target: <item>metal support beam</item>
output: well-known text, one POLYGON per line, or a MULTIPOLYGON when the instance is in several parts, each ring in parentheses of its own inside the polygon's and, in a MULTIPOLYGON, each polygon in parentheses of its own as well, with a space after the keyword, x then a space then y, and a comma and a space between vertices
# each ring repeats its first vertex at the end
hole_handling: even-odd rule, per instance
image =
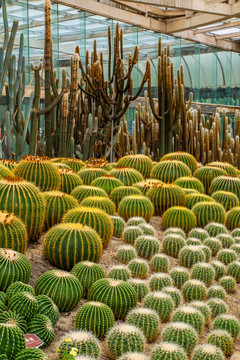
POLYGON ((202 28, 195 30, 194 29, 194 34, 210 32, 220 30, 237 26, 240 26, 240 21, 229 21, 229 22, 221 24, 222 25, 211 26, 202 28))

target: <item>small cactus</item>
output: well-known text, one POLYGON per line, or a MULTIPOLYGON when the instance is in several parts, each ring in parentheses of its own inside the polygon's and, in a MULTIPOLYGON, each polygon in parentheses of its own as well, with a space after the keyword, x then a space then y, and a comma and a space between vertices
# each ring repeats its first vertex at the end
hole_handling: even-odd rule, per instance
POLYGON ((161 342, 154 348, 151 354, 151 360, 187 360, 187 356, 183 348, 178 345, 171 342, 161 342))
POLYGON ((197 221, 197 226, 201 227, 205 227, 208 223, 214 222, 223 223, 225 222, 226 214, 226 212, 224 208, 221 204, 214 202, 201 202, 193 206, 192 211, 196 217, 197 221))
POLYGON ((124 353, 118 360, 150 360, 150 358, 144 354, 143 353, 135 352, 126 352, 128 353, 124 353))
POLYGON ((137 295, 137 301, 140 302, 141 302, 144 297, 148 294, 149 290, 148 284, 144 281, 145 280, 131 278, 128 282, 133 288, 136 291, 137 295))
POLYGON ((219 240, 220 240, 221 244, 222 244, 222 248, 229 248, 233 245, 235 244, 235 240, 234 239, 231 235, 227 234, 220 234, 215 237, 219 240))
POLYGON ((130 245, 123 245, 119 247, 117 251, 116 258, 120 261, 125 264, 128 264, 129 262, 137 257, 137 255, 134 247, 130 245))
POLYGON ((139 216, 135 216, 133 217, 129 219, 128 218, 127 224, 128 228, 130 226, 137 226, 141 224, 145 224, 144 223, 146 224, 146 220, 142 217, 139 216))
POLYGON ((157 337, 159 333, 160 327, 160 320, 158 314, 153 310, 148 309, 144 308, 136 308, 132 310, 131 310, 127 316, 126 320, 128 324, 133 325, 140 329, 143 333, 147 342, 149 342, 154 341, 157 337))
POLYGON ((165 183, 171 183, 175 182, 178 178, 191 176, 192 174, 190 168, 185 164, 181 161, 177 160, 161 160, 160 162, 155 165, 151 172, 150 176, 151 178, 163 181, 165 183))
POLYGON ((114 215, 116 210, 115 205, 110 199, 105 197, 99 196, 92 196, 86 198, 81 201, 81 206, 86 207, 94 208, 98 208, 104 211, 108 214, 110 215, 114 215))
POLYGON ((181 306, 183 299, 182 294, 180 290, 172 286, 167 286, 169 287, 163 287, 161 291, 171 296, 172 299, 174 303, 176 309, 180 304, 181 306))
POLYGON ((214 330, 210 332, 207 339, 208 344, 214 345, 222 350, 222 351, 225 356, 229 356, 231 354, 233 345, 233 340, 231 336, 228 331, 222 330, 214 330))
POLYGON ((124 185, 125 186, 130 186, 143 180, 143 178, 142 174, 138 171, 132 168, 126 167, 116 167, 116 168, 110 171, 109 174, 120 180, 124 185))
POLYGON ((233 228, 232 234, 231 232, 232 237, 237 238, 235 237, 240 237, 240 228, 235 228, 234 230, 233 228))
POLYGON ((202 314, 199 310, 194 307, 189 305, 185 305, 175 310, 172 317, 172 321, 175 322, 183 322, 189 325, 193 326, 194 329, 200 334, 202 333, 204 328, 205 320, 202 314))
POLYGON ((28 348, 21 351, 16 355, 15 360, 49 360, 49 359, 45 353, 41 350, 37 348, 28 348))
POLYGON ((219 299, 225 300, 226 298, 226 292, 224 288, 222 286, 218 285, 212 285, 208 290, 208 296, 209 300, 211 298, 221 298, 219 299))
POLYGON ((193 245, 197 246, 202 245, 202 244, 201 240, 195 238, 189 237, 188 238, 186 241, 186 245, 193 245))
POLYGON ((70 353, 73 347, 77 349, 77 354, 75 355, 88 356, 93 357, 93 359, 99 359, 100 353, 100 345, 98 339, 91 332, 85 331, 72 331, 70 332, 65 334, 63 338, 60 340, 60 344, 58 348, 59 356, 63 356, 70 353))
POLYGON ((201 242, 204 242, 205 239, 209 238, 209 234, 208 233, 205 229, 199 228, 194 228, 196 229, 192 229, 189 233, 188 236, 192 238, 195 238, 201 240, 201 242))
POLYGON ((73 189, 72 193, 71 191, 71 196, 72 196, 80 203, 85 199, 89 197, 97 196, 98 197, 108 197, 107 193, 102 189, 91 186, 83 185, 82 185, 73 189))
POLYGON ((72 191, 77 187, 83 185, 83 183, 80 177, 75 173, 71 170, 67 169, 58 169, 61 179, 61 184, 60 191, 65 192, 63 193, 71 194, 72 191))
POLYGON ((206 299, 207 295, 207 289, 204 283, 203 282, 198 280, 193 279, 186 282, 185 282, 182 289, 182 293, 184 298, 186 302, 190 302, 196 300, 200 301, 204 301, 206 299))
POLYGON ((138 225, 142 231, 144 235, 155 236, 155 231, 153 226, 149 224, 143 223, 144 224, 140 224, 138 225))
POLYGON ((239 321, 235 316, 228 314, 221 314, 223 315, 219 315, 214 321, 213 326, 214 330, 218 329, 219 330, 225 330, 229 332, 233 338, 234 339, 236 339, 240 332, 240 325, 239 321))
POLYGON ((231 276, 225 276, 221 278, 220 278, 219 282, 220 286, 221 286, 225 289, 227 293, 231 293, 235 292, 237 288, 237 284, 235 278, 231 276))
POLYGON ((212 298, 208 300, 208 305, 210 306, 213 318, 214 318, 222 314, 223 314, 227 313, 228 309, 228 307, 226 303, 221 299, 217 298, 212 298))
POLYGON ((28 237, 25 225, 22 220, 13 214, 5 211, 4 212, 0 211, 0 248, 6 248, 14 250, 19 252, 25 254, 27 246, 28 237))
POLYGON ((134 245, 136 240, 139 236, 143 235, 143 233, 141 229, 137 226, 133 225, 131 226, 127 226, 124 231, 123 234, 123 241, 127 243, 128 244, 134 245))
POLYGON ((111 219, 113 224, 113 236, 117 238, 122 238, 125 227, 125 221, 119 216, 110 216, 111 219))
POLYGON ((221 204, 225 209, 227 211, 228 211, 234 207, 239 206, 239 200, 237 196, 234 193, 225 191, 217 191, 212 194, 212 198, 217 202, 221 204))
POLYGON ((141 259, 134 259, 129 262, 128 267, 131 272, 131 276, 135 278, 145 279, 148 276, 149 272, 149 267, 147 262, 141 259))
POLYGON ((37 336, 42 340, 44 344, 41 346, 44 347, 49 345, 53 342, 55 335, 53 326, 50 320, 46 315, 42 314, 36 314, 30 321, 28 325, 28 332, 37 336))
POLYGON ((203 344, 196 347, 193 354, 193 360, 224 360, 224 356, 221 350, 222 349, 220 349, 214 345, 207 344, 203 344))
POLYGON ((176 234, 172 233, 174 234, 169 234, 165 235, 163 239, 162 246, 163 252, 176 258, 177 258, 181 250, 186 244, 186 243, 182 236, 177 234, 176 234))
POLYGON ((205 321, 205 325, 208 325, 211 319, 212 314, 210 306, 205 302, 203 301, 194 301, 188 304, 191 306, 192 306, 200 311, 203 316, 205 321))
POLYGON ((218 252, 217 256, 217 260, 221 261, 224 265, 228 265, 232 262, 236 260, 237 260, 237 255, 235 251, 230 249, 222 249, 222 250, 218 252))
POLYGON ((137 216, 142 217, 148 222, 151 218, 153 214, 154 210, 152 202, 145 196, 141 195, 134 195, 132 196, 127 196, 122 199, 119 205, 118 211, 119 215, 123 217, 126 222, 130 217, 135 217, 137 216))
MULTIPOLYGON (((234 229, 239 226, 240 220, 240 206, 233 208, 227 212, 226 221, 225 226, 226 224, 227 229, 232 231, 234 229)), ((240 178, 239 179, 240 181, 240 178)))
POLYGON ((239 283, 240 281, 240 259, 236 261, 234 261, 228 265, 227 272, 229 276, 233 277, 236 281, 237 282, 239 283))
POLYGON ((119 187, 123 187, 123 183, 118 179, 117 180, 114 176, 108 175, 104 175, 100 177, 99 177, 92 181, 91 186, 102 188, 109 196, 113 190, 119 187))
POLYGON ((167 294, 161 291, 156 291, 158 292, 151 292, 145 296, 144 301, 144 307, 153 310, 155 310, 158 314, 162 323, 168 321, 171 316, 172 312, 174 308, 174 303, 170 295, 167 294))
POLYGON ((227 228, 222 224, 213 222, 208 224, 207 224, 204 229, 207 231, 210 237, 215 237, 220 234, 227 234, 227 228))
POLYGON ((0 339, 4 339, 0 342, 0 354, 6 354, 7 358, 12 359, 22 350, 26 348, 24 334, 20 328, 16 325, 14 324, 4 323, 0 323, 0 339))
POLYGON ((122 280, 126 281, 130 279, 131 275, 131 273, 129 269, 125 266, 121 265, 116 265, 112 267, 111 267, 109 271, 108 277, 115 280, 122 280))
POLYGON ((216 256, 218 252, 222 249, 222 244, 220 240, 216 238, 210 237, 205 240, 204 240, 203 244, 208 247, 209 247, 211 251, 213 256, 216 256))
POLYGON ((185 231, 186 232, 188 232, 195 227, 197 223, 196 221, 196 217, 192 211, 191 210, 184 207, 176 207, 178 206, 170 208, 168 210, 164 212, 162 219, 162 224, 165 229, 171 227, 178 227, 185 231))
MULTIPOLYGON (((116 207, 117 209, 122 199, 127 196, 142 195, 141 191, 135 187, 133 186, 120 186, 116 188, 112 190, 112 191, 110 194, 110 199, 115 203, 116 207)), ((121 181, 117 179, 116 179, 114 180, 121 181)))
POLYGON ((165 273, 157 273, 153 275, 152 275, 149 283, 151 292, 152 291, 159 291, 163 289, 165 287, 171 287, 173 283, 171 278, 170 275, 169 275, 165 273))
POLYGON ((183 239, 186 239, 186 235, 184 231, 181 229, 177 227, 172 227, 168 228, 164 233, 164 236, 171 234, 175 234, 179 235, 183 237, 183 239))
POLYGON ((51 298, 45 295, 38 295, 36 297, 38 304, 38 314, 42 314, 47 316, 50 320, 53 326, 55 326, 59 319, 60 315, 58 308, 55 303, 51 300, 51 298))
POLYGON ((27 332, 27 321, 18 313, 14 311, 9 310, 7 311, 0 312, 0 323, 14 324, 18 326, 23 332, 25 335, 27 332))
POLYGON ((138 255, 139 256, 146 259, 151 259, 151 257, 159 252, 160 248, 160 243, 158 239, 152 236, 144 235, 142 235, 137 238, 134 244, 138 255))
POLYGON ((19 314, 27 321, 31 320, 37 313, 38 311, 38 303, 36 297, 30 293, 26 292, 17 292, 17 293, 11 296, 8 302, 8 308, 9 310, 17 312, 19 314))
POLYGON ((174 267, 176 268, 172 268, 171 272, 170 270, 170 275, 173 281, 174 286, 178 288, 179 289, 181 289, 184 283, 188 281, 190 278, 190 276, 188 270, 183 267, 174 267))
POLYGON ((151 258, 150 262, 150 266, 152 271, 157 272, 162 272, 167 273, 169 270, 169 259, 166 255, 160 254, 156 254, 151 258))
POLYGON ((192 279, 196 279, 202 281, 206 286, 210 286, 213 282, 215 277, 215 271, 213 267, 210 264, 202 262, 195 264, 192 269, 191 275, 192 279))
POLYGON ((215 260, 214 260, 210 262, 210 266, 211 264, 214 268, 215 272, 215 280, 217 280, 222 277, 225 273, 226 271, 226 267, 222 262, 215 260))
POLYGON ((240 243, 236 243, 231 246, 231 250, 233 250, 238 254, 236 255, 240 256, 240 243))
POLYGON ((184 266, 188 268, 194 267, 193 266, 193 265, 199 262, 204 262, 205 260, 205 255, 203 251, 200 247, 201 246, 195 246, 191 245, 193 246, 185 246, 180 250, 178 258, 179 258, 180 265, 184 266))

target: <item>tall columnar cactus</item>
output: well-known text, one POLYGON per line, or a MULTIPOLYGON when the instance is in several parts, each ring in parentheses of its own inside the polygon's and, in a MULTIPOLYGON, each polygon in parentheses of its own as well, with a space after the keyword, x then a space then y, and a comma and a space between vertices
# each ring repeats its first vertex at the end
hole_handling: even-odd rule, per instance
POLYGON ((194 351, 193 356, 193 360, 224 360, 224 356, 221 350, 217 346, 208 344, 202 344, 204 345, 199 345, 194 351))
POLYGON ((38 295, 36 297, 38 304, 38 314, 42 314, 47 316, 50 320, 53 326, 55 326, 59 319, 60 315, 58 308, 51 298, 46 295, 38 295))
POLYGON ((84 185, 91 185, 92 182, 96 179, 103 176, 108 175, 108 173, 106 170, 99 168, 93 168, 86 166, 88 167, 84 167, 77 173, 83 182, 84 185))
POLYGON ((167 359, 176 360, 187 360, 187 355, 182 347, 178 345, 171 342, 161 342, 154 348, 151 354, 151 360, 163 360, 167 359))
POLYGON ((142 307, 140 308, 136 308, 130 311, 126 319, 127 323, 135 326, 139 328, 143 333, 147 342, 149 342, 154 341, 157 337, 159 333, 160 327, 160 320, 158 314, 153 310, 147 309, 142 307))
POLYGON ((67 333, 60 339, 59 352, 60 356, 66 356, 66 352, 68 356, 73 348, 76 348, 77 355, 81 358, 82 355, 84 359, 99 359, 100 351, 100 344, 97 338, 92 332, 86 331, 71 331, 67 333))
POLYGON ((106 213, 110 215, 114 215, 116 210, 115 205, 111 199, 100 196, 92 196, 86 198, 81 201, 81 206, 86 207, 94 208, 98 208, 105 211, 106 213))
POLYGON ((111 192, 115 189, 123 186, 123 183, 118 179, 111 175, 106 175, 99 177, 92 182, 91 185, 92 186, 93 186, 101 188, 106 191, 106 192, 109 196, 111 192))
POLYGON ((188 232, 196 226, 197 222, 196 217, 193 212, 189 209, 188 209, 184 207, 177 206, 170 208, 164 212, 162 219, 162 224, 165 229, 171 227, 178 227, 185 231, 186 232, 188 232))
POLYGON ((21 179, 17 178, 9 178, 4 180, 0 180, 0 210, 5 210, 10 213, 13 213, 23 221, 27 229, 28 235, 31 240, 38 239, 41 234, 44 223, 45 217, 45 201, 39 190, 36 186, 21 179))
POLYGON ((144 297, 148 294, 149 290, 148 284, 145 281, 145 280, 134 278, 130 278, 132 279, 128 280, 128 283, 133 287, 137 294, 137 301, 140 302, 142 301, 144 297))
POLYGON ((0 211, 0 248, 9 248, 24 254, 26 251, 28 239, 26 228, 22 220, 13 214, 5 211, 4 212, 0 211))
POLYGON ((190 209, 192 209, 194 205, 195 205, 199 203, 204 201, 205 202, 216 202, 209 196, 204 194, 196 193, 191 193, 186 195, 186 207, 190 209))
POLYGON ((163 252, 164 252, 168 255, 170 255, 176 258, 178 257, 180 251, 186 244, 186 243, 182 236, 173 233, 172 235, 171 233, 166 235, 165 235, 162 242, 162 246, 163 252))
POLYGON ((128 167, 116 167, 116 168, 110 171, 110 175, 111 175, 120 180, 124 185, 125 186, 131 186, 136 183, 140 182, 144 179, 143 178, 142 174, 138 171, 132 168, 128 167))
POLYGON ((233 346, 233 340, 229 332, 225 330, 214 330, 210 332, 207 339, 208 343, 209 344, 214 345, 222 350, 222 351, 225 356, 229 356, 231 354, 233 346))
POLYGON ((5 291, 9 285, 16 281, 21 281, 25 283, 28 283, 31 273, 31 265, 28 259, 22 254, 13 250, 9 249, 0 249, 0 290, 5 291))
POLYGON ((227 234, 228 232, 226 227, 222 224, 211 222, 213 223, 210 223, 205 226, 205 231, 206 229, 210 237, 215 237, 220 234, 227 234))
POLYGON ((138 216, 143 217, 146 221, 150 220, 153 214, 154 210, 152 203, 147 197, 139 195, 127 196, 123 198, 119 205, 118 211, 120 216, 121 216, 126 220, 127 220, 132 217, 138 216))
POLYGON ((31 294, 27 292, 19 292, 10 297, 10 298, 8 302, 8 306, 9 310, 14 311, 15 311, 19 314, 27 321, 29 321, 37 314, 38 310, 38 303, 36 297, 31 294))
POLYGON ((2 354, 6 354, 6 356, 10 359, 14 358, 20 351, 26 348, 25 341, 24 333, 22 331, 17 325, 5 323, 1 323, 0 326, 0 339, 3 339, 0 343, 0 353, 2 354))
POLYGON ((117 209, 121 201, 125 196, 136 195, 142 195, 142 192, 138 189, 136 187, 130 186, 120 186, 114 189, 113 189, 110 195, 110 199, 115 203, 117 209))
POLYGON ((199 301, 203 301, 206 299, 207 295, 207 290, 206 286, 203 282, 198 280, 192 279, 193 280, 189 280, 183 284, 182 291, 183 296, 186 302, 189 302, 197 300, 199 301))
POLYGON ((204 187, 201 181, 198 179, 194 177, 180 177, 182 178, 178 178, 174 183, 180 187, 184 189, 192 189, 196 190, 200 193, 204 193, 204 187))
POLYGON ((211 185, 210 190, 211 194, 215 193, 213 192, 222 191, 231 192, 237 196, 240 201, 240 178, 239 178, 235 176, 218 176, 218 177, 214 179, 211 185))
POLYGON ((205 191, 206 194, 210 193, 210 188, 213 181, 216 177, 227 175, 226 171, 219 169, 215 167, 205 166, 198 168, 193 174, 193 176, 197 178, 203 183, 205 191))
POLYGON ((134 244, 135 247, 138 255, 140 257, 148 259, 151 259, 151 257, 159 252, 160 248, 160 243, 158 239, 152 236, 148 235, 142 235, 137 238, 134 244))
POLYGON ((233 230, 239 226, 240 216, 240 207, 235 207, 233 208, 227 212, 226 221, 226 223, 225 223, 228 230, 233 230))
POLYGON ((72 196, 77 199, 80 204, 81 202, 81 201, 89 197, 95 196, 102 197, 108 197, 107 193, 102 189, 93 187, 91 186, 84 185, 80 186, 77 186, 71 193, 72 196))
POLYGON ((117 167, 130 167, 135 169, 140 172, 143 176, 144 178, 148 178, 153 167, 153 163, 151 159, 150 158, 146 156, 141 154, 136 154, 138 155, 129 155, 125 156, 118 160, 117 165, 117 167))
POLYGON ((119 216, 110 216, 111 219, 113 224, 113 236, 117 238, 122 238, 125 227, 125 223, 124 219, 119 216))
POLYGON ((36 295, 41 295, 41 294, 49 296, 58 307, 61 312, 66 312, 70 311, 75 308, 80 301, 83 293, 83 289, 78 279, 74 275, 69 273, 65 271, 54 269, 55 270, 50 270, 41 275, 37 280, 35 284, 35 289, 36 295))
POLYGON ((58 169, 61 179, 61 185, 60 190, 65 193, 69 194, 77 187, 83 185, 83 183, 80 177, 71 170, 69 169, 58 169))
POLYGON ((30 321, 28 325, 28 329, 29 333, 35 334, 37 336, 42 340, 44 344, 41 346, 44 347, 49 345, 53 342, 55 335, 53 326, 50 320, 46 315, 42 314, 36 314, 30 321))
POLYGON ((161 322, 165 322, 168 321, 171 316, 174 309, 174 303, 170 295, 167 294, 161 291, 154 291, 156 292, 151 292, 145 296, 144 301, 144 307, 153 310, 157 312, 160 318, 161 322))
MULTIPOLYGON (((95 208, 78 207, 67 212, 63 219, 63 222, 68 223, 73 223, 86 225, 92 228, 97 232, 101 239, 104 247, 107 246, 113 234, 113 224, 111 219, 109 215, 105 211, 95 208)), ((87 259, 82 259, 85 260, 87 259)))
POLYGON ((197 162, 193 155, 192 155, 187 152, 180 151, 176 152, 170 153, 164 155, 161 159, 161 161, 166 160, 176 160, 181 161, 184 163, 191 169, 192 173, 193 173, 197 170, 198 166, 197 162))
POLYGON ((225 191, 217 191, 212 194, 212 198, 217 202, 221 204, 225 209, 227 211, 228 211, 234 207, 240 206, 239 205, 239 200, 237 196, 234 193, 225 191))
POLYGON ((128 267, 131 272, 131 275, 133 278, 146 279, 149 273, 149 268, 148 264, 145 260, 139 259, 134 259, 129 262, 128 267))
POLYGON ((37 348, 28 348, 21 351, 16 355, 15 359, 18 360, 25 360, 26 358, 29 360, 49 360, 49 359, 45 353, 41 350, 37 348))
POLYGON ((71 270, 75 264, 81 261, 86 261, 98 262, 101 255, 103 246, 101 239, 95 230, 87 226, 71 223, 63 223, 57 225, 49 230, 44 237, 43 246, 43 250, 45 255, 51 264, 65 270, 71 270))
POLYGON ((191 176, 191 171, 189 167, 187 165, 180 161, 176 160, 167 160, 163 161, 160 161, 152 170, 150 176, 151 178, 159 180, 164 182, 165 183, 172 183, 179 178, 191 176))
POLYGON ((175 287, 181 289, 184 283, 190 279, 190 275, 188 271, 188 270, 183 267, 175 267, 170 271, 170 275, 173 281, 175 287))
POLYGON ((224 224, 226 217, 226 212, 224 208, 221 204, 213 202, 205 202, 203 201, 193 206, 192 211, 196 217, 197 221, 197 226, 201 227, 205 227, 208 223, 215 222, 224 224))
POLYGON ((212 265, 209 264, 204 262, 200 262, 200 263, 195 264, 192 269, 191 275, 192 279, 196 279, 201 281, 204 282, 206 286, 210 286, 214 280, 215 276, 215 271, 212 265))
POLYGON ((202 333, 204 329, 205 320, 202 314, 199 310, 192 306, 188 305, 185 305, 175 310, 172 317, 172 321, 175 322, 183 322, 189 325, 193 326, 193 328, 199 333, 197 334, 202 334, 202 333))

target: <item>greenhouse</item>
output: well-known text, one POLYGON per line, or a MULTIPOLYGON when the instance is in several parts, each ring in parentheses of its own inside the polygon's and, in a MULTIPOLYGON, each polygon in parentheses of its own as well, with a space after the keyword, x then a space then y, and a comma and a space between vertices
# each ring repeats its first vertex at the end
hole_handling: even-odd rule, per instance
POLYGON ((240 1, 233 0, 0 0, 0 360, 240 360, 240 100, 240 1))

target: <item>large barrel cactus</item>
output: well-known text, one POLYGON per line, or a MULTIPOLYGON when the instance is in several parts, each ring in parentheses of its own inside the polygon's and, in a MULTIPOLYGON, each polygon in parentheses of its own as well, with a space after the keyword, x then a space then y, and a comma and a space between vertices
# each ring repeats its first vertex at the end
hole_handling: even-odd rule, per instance
POLYGON ((137 170, 138 171, 142 174, 144 178, 148 178, 153 167, 154 166, 152 160, 148 157, 146 155, 140 154, 136 154, 138 155, 128 155, 123 157, 119 159, 117 163, 117 167, 130 167, 137 170))
POLYGON ((188 232, 195 227, 197 223, 196 218, 196 217, 193 212, 189 209, 184 207, 177 206, 170 208, 164 212, 162 219, 162 224, 165 229, 172 227, 177 227, 185 231, 186 232, 188 232))
POLYGON ((213 202, 205 202, 203 201, 193 206, 192 211, 196 217, 197 221, 197 226, 201 227, 205 227, 208 223, 215 222, 224 224, 226 216, 226 212, 224 208, 221 204, 213 202))
POLYGON ((81 159, 73 158, 64 158, 64 159, 60 161, 62 163, 67 165, 75 172, 77 172, 81 170, 85 165, 85 164, 81 159))
POLYGON ((205 192, 207 195, 210 191, 210 187, 212 183, 213 180, 217 177, 227 175, 227 172, 222 169, 214 167, 206 166, 202 166, 204 167, 201 167, 194 172, 193 176, 197 178, 202 182, 204 186, 205 192))
POLYGON ((143 217, 146 221, 150 220, 153 214, 154 210, 152 202, 146 197, 141 195, 134 195, 132 196, 128 196, 122 199, 122 200, 119 205, 118 211, 120 216, 122 216, 126 222, 129 218, 137 216, 143 217))
POLYGON ((166 160, 178 160, 184 163, 191 169, 192 173, 196 170, 197 170, 198 166, 197 162, 193 155, 190 154, 186 152, 180 151, 176 152, 174 152, 166 154, 161 158, 161 161, 166 160))
POLYGON ((22 350, 26 348, 25 341, 24 333, 22 331, 17 325, 5 323, 0 323, 0 354, 6 354, 7 358, 12 359, 14 359, 17 354, 22 350))
POLYGON ((118 179, 111 175, 105 175, 103 176, 98 178, 94 180, 91 184, 91 186, 93 186, 101 188, 109 195, 115 189, 121 186, 123 186, 123 183, 118 179))
POLYGON ((83 201, 82 199, 81 205, 84 207, 98 208, 104 211, 108 214, 110 215, 114 215, 116 210, 115 205, 111 199, 100 196, 92 196, 87 198, 86 197, 83 201))
POLYGON ((240 178, 239 178, 235 176, 218 176, 220 177, 215 178, 212 183, 210 189, 211 194, 212 194, 217 191, 222 191, 231 192, 237 196, 240 201, 240 178))
POLYGON ((20 252, 24 254, 26 250, 27 246, 28 238, 26 228, 22 220, 13 214, 5 211, 4 212, 0 211, 0 248, 8 248, 20 252))
POLYGON ((125 186, 130 186, 143 180, 143 178, 142 174, 138 171, 132 168, 124 167, 116 167, 116 168, 110 171, 110 175, 112 175, 116 178, 120 180, 125 186))
POLYGON ((79 203, 81 203, 81 201, 89 197, 95 196, 102 197, 108 197, 107 193, 102 189, 91 186, 83 185, 79 186, 77 186, 71 193, 71 194, 74 198, 78 200, 79 203))
POLYGON ((172 183, 179 178, 188 176, 187 177, 192 175, 190 168, 187 165, 180 161, 176 160, 163 160, 165 161, 160 161, 152 170, 150 176, 151 178, 160 180, 166 183, 172 183))
POLYGON ((61 179, 61 185, 60 190, 65 193, 69 194, 77 187, 82 185, 83 183, 80 177, 71 170, 67 169, 58 169, 61 179))
POLYGON ((137 188, 133 186, 120 186, 114 189, 113 189, 110 195, 110 199, 115 203, 116 207, 117 209, 119 205, 119 204, 124 197, 134 195, 142 195, 142 192, 137 188))

